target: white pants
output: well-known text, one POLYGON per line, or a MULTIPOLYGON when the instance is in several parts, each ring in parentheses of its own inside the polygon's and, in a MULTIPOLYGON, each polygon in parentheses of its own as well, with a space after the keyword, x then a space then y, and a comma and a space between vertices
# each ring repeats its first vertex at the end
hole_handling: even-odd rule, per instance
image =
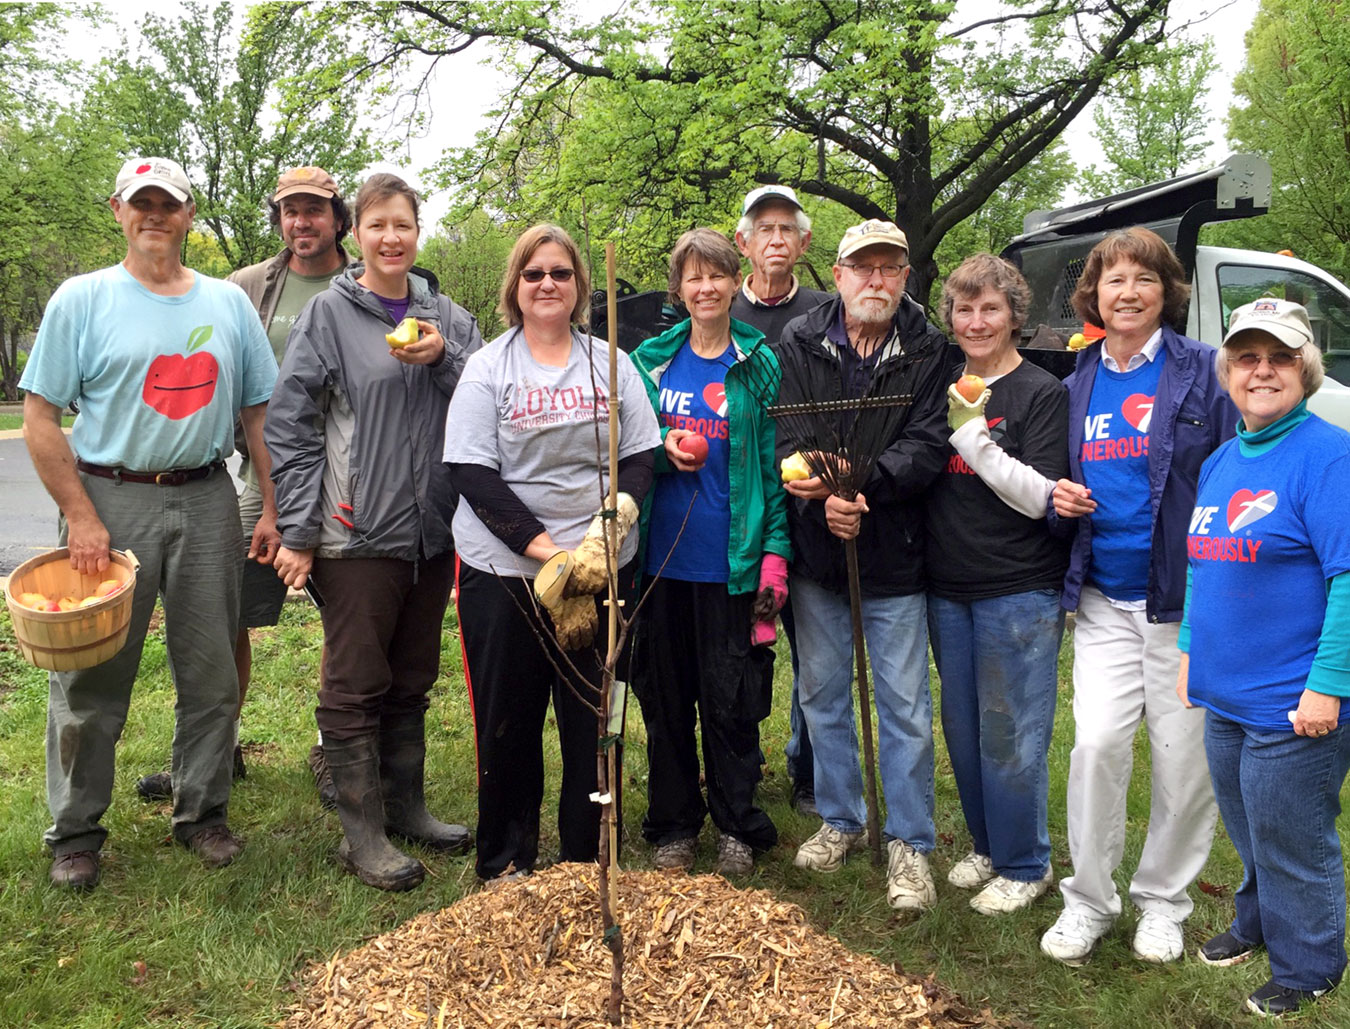
POLYGON ((1145 613, 1115 609, 1097 589, 1084 587, 1074 629, 1074 690, 1075 744, 1071 755, 1067 794, 1069 844, 1075 874, 1060 884, 1065 906, 1098 916, 1118 916, 1122 907, 1112 875, 1123 857, 1127 795, 1132 771, 1133 743, 1141 718, 1146 722, 1151 752, 1152 793, 1147 838, 1128 893, 1140 911, 1154 911, 1179 921, 1187 917, 1194 906, 1186 890, 1208 860, 1217 814, 1204 748, 1204 710, 1184 708, 1175 693, 1180 657, 1177 647, 1178 623, 1151 624, 1145 613))

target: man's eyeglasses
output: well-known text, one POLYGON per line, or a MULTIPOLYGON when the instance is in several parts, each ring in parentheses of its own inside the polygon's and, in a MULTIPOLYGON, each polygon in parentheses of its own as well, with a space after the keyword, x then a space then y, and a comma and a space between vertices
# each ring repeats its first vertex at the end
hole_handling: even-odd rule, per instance
POLYGON ((1265 354, 1250 352, 1233 355, 1228 358, 1230 365, 1249 372, 1257 370, 1264 359, 1273 370, 1284 371, 1293 368, 1302 358, 1302 354, 1288 349, 1284 349, 1265 354))
POLYGON ((864 281, 870 279, 876 271, 880 271, 883 277, 887 279, 898 278, 907 266, 896 264, 882 264, 878 265, 864 264, 843 264, 840 266, 847 269, 857 278, 864 281))
POLYGON ((780 232, 785 237, 790 237, 798 235, 800 231, 798 225, 785 223, 762 223, 754 225, 754 235, 763 240, 771 239, 780 232))
POLYGON ((574 275, 574 270, 570 268, 557 268, 547 271, 536 268, 522 270, 520 275, 526 282, 533 283, 541 282, 546 275, 554 281, 560 283, 570 281, 574 275))

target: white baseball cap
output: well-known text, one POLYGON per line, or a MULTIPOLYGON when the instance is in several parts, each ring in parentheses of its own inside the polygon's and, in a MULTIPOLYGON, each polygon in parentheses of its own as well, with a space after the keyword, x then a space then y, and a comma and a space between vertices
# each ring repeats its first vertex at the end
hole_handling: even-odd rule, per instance
POLYGON ((141 189, 151 186, 159 187, 181 202, 188 203, 193 199, 191 187, 185 171, 179 164, 169 159, 157 157, 133 157, 124 163, 117 176, 113 196, 129 201, 141 189))
POLYGON ((1299 349, 1315 341, 1306 309, 1301 305, 1291 301, 1270 297, 1265 297, 1237 308, 1230 315, 1229 329, 1223 341, 1224 347, 1237 336, 1250 330, 1266 332, 1291 349, 1299 349))
POLYGON ((793 189, 789 187, 780 185, 766 185, 754 189, 746 195, 743 205, 743 215, 748 215, 754 207, 768 200, 780 200, 791 205, 799 210, 803 209, 793 189))

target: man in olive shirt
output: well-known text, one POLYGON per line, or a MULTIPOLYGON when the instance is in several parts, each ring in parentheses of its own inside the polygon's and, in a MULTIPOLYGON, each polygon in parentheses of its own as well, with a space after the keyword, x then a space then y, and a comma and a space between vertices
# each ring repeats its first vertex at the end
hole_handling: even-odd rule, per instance
MULTIPOLYGON (((324 290, 349 261, 341 242, 351 227, 351 214, 333 177, 320 167, 306 166, 285 171, 269 201, 269 223, 281 235, 285 248, 274 258, 240 269, 227 278, 242 288, 257 311, 280 366, 290 330, 309 300, 324 290)), ((271 566, 260 564, 250 552, 244 566, 235 661, 239 687, 239 709, 243 706, 251 676, 252 653, 249 628, 276 625, 288 590, 271 566)), ((262 497, 246 444, 236 431, 236 446, 242 456, 239 474, 245 485, 238 501, 243 524, 255 524, 261 511, 262 497)), ((136 788, 148 800, 172 796, 172 781, 168 771, 142 777, 136 788)), ((245 772, 238 740, 238 711, 235 724, 234 778, 242 778, 245 772)), ((318 746, 311 755, 311 766, 322 756, 318 746)))
MULTIPOLYGON (((801 286, 793 269, 811 242, 811 223, 790 186, 766 185, 751 191, 746 197, 734 240, 752 268, 730 305, 730 316, 760 330, 775 349, 786 324, 831 298, 831 294, 801 286)), ((780 613, 792 652, 791 737, 786 749, 787 769, 792 782, 791 805, 803 814, 815 815, 813 775, 813 752, 798 699, 795 637, 789 601, 780 613)))

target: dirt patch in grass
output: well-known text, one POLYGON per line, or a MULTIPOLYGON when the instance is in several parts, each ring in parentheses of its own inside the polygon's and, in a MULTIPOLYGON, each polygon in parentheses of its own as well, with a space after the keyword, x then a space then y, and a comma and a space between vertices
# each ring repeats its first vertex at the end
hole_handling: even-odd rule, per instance
MULTIPOLYGON (((720 876, 623 870, 617 883, 625 949, 625 1023, 633 1026, 778 1027, 996 1027, 1004 1024, 962 1006, 959 998, 930 978, 913 976, 853 951, 810 926, 802 909, 761 890, 739 890, 720 876)), ((290 1029, 345 1029, 419 1025, 443 1027, 530 1026, 579 1028, 608 1025, 602 1014, 609 988, 610 957, 598 931, 597 871, 594 865, 563 864, 517 881, 493 885, 442 910, 417 917, 397 929, 305 973, 304 997, 284 1023, 290 1029)))

